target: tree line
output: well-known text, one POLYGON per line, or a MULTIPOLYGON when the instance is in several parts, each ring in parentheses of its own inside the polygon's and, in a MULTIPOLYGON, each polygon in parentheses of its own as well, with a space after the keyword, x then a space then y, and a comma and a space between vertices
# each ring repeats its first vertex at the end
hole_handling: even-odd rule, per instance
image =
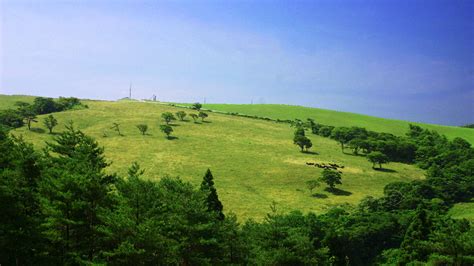
MULTIPOLYGON (((0 126, 8 128, 18 128, 23 126, 26 124, 28 129, 31 130, 32 123, 37 123, 37 115, 48 114, 78 108, 87 108, 87 105, 82 104, 78 98, 72 97, 61 97, 56 101, 51 98, 40 97, 36 97, 32 104, 25 102, 19 101, 15 103, 16 109, 12 108, 3 110, 0 111, 0 126)), ((57 124, 57 120, 55 120, 54 116, 50 115, 44 120, 44 124, 48 129, 51 134, 53 129, 57 124)))

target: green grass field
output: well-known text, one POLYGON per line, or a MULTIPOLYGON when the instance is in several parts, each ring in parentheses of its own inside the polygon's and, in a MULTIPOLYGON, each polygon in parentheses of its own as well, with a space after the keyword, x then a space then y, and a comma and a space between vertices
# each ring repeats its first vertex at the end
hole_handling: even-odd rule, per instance
POLYGON ((379 132, 386 132, 398 135, 404 135, 407 131, 410 123, 415 124, 428 129, 435 130, 440 133, 445 135, 449 138, 460 137, 465 139, 474 145, 474 129, 430 124, 416 123, 407 121, 387 119, 358 114, 298 106, 275 104, 204 104, 203 108, 225 112, 235 112, 250 115, 254 115, 276 119, 294 119, 296 118, 304 120, 308 118, 313 118, 317 122, 325 125, 340 126, 358 126, 367 128, 367 129, 379 132))
MULTIPOLYGON (((355 204, 367 195, 380 196, 386 183, 397 181, 405 181, 424 178, 423 171, 411 165, 391 163, 386 166, 394 172, 382 172, 373 170, 366 158, 342 153, 339 144, 330 139, 308 134, 313 142, 313 150, 318 154, 303 154, 292 142, 293 129, 286 124, 277 123, 213 113, 209 114, 208 123, 176 122, 174 135, 177 139, 167 140, 159 130, 160 114, 166 111, 175 112, 179 110, 192 111, 176 107, 154 103, 123 101, 116 102, 96 101, 83 101, 91 108, 54 113, 60 124, 54 131, 62 131, 66 122, 72 120, 78 128, 97 139, 104 147, 107 158, 113 162, 108 170, 125 176, 127 169, 133 161, 137 161, 146 171, 145 176, 151 179, 156 179, 166 175, 178 176, 198 186, 207 168, 211 169, 214 175, 217 189, 226 211, 237 213, 240 219, 252 218, 260 219, 270 211, 269 205, 274 201, 281 212, 297 209, 304 211, 322 212, 330 206, 348 203, 355 204), (341 195, 334 195, 325 191, 323 186, 315 189, 313 197, 306 188, 305 181, 321 176, 321 169, 311 166, 306 166, 305 162, 332 162, 344 165, 341 195), (135 126, 141 123, 149 124, 149 135, 143 136, 135 126), (113 122, 120 123, 123 136, 118 136, 111 128, 113 122)), ((40 116, 32 131, 28 131, 25 126, 12 132, 16 135, 23 135, 26 140, 35 144, 38 148, 43 147, 45 141, 51 141, 53 136, 48 133, 42 122, 44 116, 40 116)), ((4 101, 5 96, 0 96, 0 103, 4 101)))
POLYGON ((19 101, 30 103, 33 103, 35 96, 15 95, 4 95, 0 94, 0 110, 12 108, 16 108, 15 103, 19 101))
POLYGON ((459 219, 463 219, 464 218, 468 220, 472 223, 474 223, 474 202, 470 201, 472 202, 460 203, 456 204, 451 208, 449 212, 453 218, 459 219))

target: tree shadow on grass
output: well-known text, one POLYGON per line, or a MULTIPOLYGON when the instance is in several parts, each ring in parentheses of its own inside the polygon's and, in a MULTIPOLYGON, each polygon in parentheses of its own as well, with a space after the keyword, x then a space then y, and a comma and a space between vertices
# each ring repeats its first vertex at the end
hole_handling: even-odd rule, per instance
POLYGON ((321 193, 313 193, 311 196, 315 198, 317 198, 324 199, 329 197, 325 194, 321 193))
POLYGON ((202 121, 202 123, 213 123, 210 121, 202 121))
POLYGON ((174 136, 170 136, 166 138, 169 140, 173 140, 180 139, 178 137, 174 136))
POLYGON ((384 168, 372 168, 375 170, 381 172, 385 172, 392 173, 397 172, 396 170, 384 168))
POLYGON ((334 188, 332 189, 328 187, 329 188, 325 188, 325 191, 332 193, 333 195, 344 196, 348 196, 352 195, 352 193, 348 191, 343 190, 338 188, 334 188))
POLYGON ((41 133, 41 134, 46 132, 44 129, 40 128, 31 128, 30 131, 36 133, 41 133))

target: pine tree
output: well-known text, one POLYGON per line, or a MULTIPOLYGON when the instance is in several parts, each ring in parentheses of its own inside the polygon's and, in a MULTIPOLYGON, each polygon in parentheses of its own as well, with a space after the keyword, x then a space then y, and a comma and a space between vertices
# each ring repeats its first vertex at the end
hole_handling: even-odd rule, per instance
POLYGON ((0 265, 32 265, 45 264, 40 261, 40 256, 43 246, 43 242, 39 231, 40 219, 40 214, 38 208, 39 203, 36 196, 38 183, 40 176, 40 169, 38 166, 39 156, 33 149, 32 145, 26 143, 21 139, 12 138, 4 131, 0 130, 0 244, 0 265))
POLYGON ((405 264, 411 261, 419 260, 420 261, 425 261, 429 255, 428 238, 431 230, 432 224, 431 218, 428 212, 423 205, 420 205, 417 210, 415 215, 406 232, 403 240, 401 244, 401 248, 402 254, 399 263, 401 264, 405 264))
POLYGON ((210 170, 208 168, 201 184, 201 191, 203 191, 208 194, 207 195, 207 199, 206 200, 208 208, 208 211, 213 211, 217 213, 218 217, 218 219, 223 220, 225 217, 223 213, 223 206, 218 197, 217 192, 217 191, 214 186, 213 176, 210 170))
POLYGON ((56 258, 58 264, 81 264, 86 261, 91 262, 100 262, 98 256, 102 246, 100 242, 102 234, 99 229, 104 225, 101 216, 102 212, 112 207, 113 203, 111 196, 112 186, 115 182, 115 176, 104 174, 104 168, 109 165, 105 160, 102 149, 94 139, 85 135, 80 131, 75 130, 72 125, 66 126, 67 130, 55 138, 55 143, 47 143, 47 146, 41 182, 39 186, 40 194, 41 210, 46 219, 42 225, 43 233, 51 243, 51 247, 47 254, 52 258, 56 258))

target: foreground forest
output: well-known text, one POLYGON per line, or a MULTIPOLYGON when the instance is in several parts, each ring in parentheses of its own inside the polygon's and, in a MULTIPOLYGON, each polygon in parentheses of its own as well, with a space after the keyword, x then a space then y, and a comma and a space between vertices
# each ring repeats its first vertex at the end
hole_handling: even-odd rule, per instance
MULTIPOLYGON (((137 160, 120 161, 120 165, 127 165, 128 171, 117 173, 108 170, 110 164, 107 153, 97 140, 77 128, 74 122, 64 122, 60 131, 55 130, 55 116, 78 113, 88 108, 78 100, 60 97, 53 109, 45 109, 43 104, 52 100, 37 99, 31 104, 17 103, 6 116, 3 111, 0 135, 0 209, 2 213, 0 224, 0 263, 7 265, 70 265, 95 264, 130 265, 364 265, 399 265, 427 263, 437 265, 472 265, 474 261, 474 229, 467 219, 452 219, 449 213, 451 207, 458 203, 467 204, 474 196, 474 150, 469 142, 461 138, 449 139, 434 131, 411 125, 404 136, 375 132, 359 127, 333 127, 310 120, 279 121, 278 125, 286 128, 287 141, 292 145, 294 157, 303 156, 302 166, 313 171, 313 177, 301 180, 302 190, 314 183, 330 199, 355 187, 345 187, 347 168, 367 164, 367 171, 384 174, 407 167, 418 167, 425 170, 425 178, 414 178, 385 183, 379 196, 367 196, 351 206, 339 205, 329 206, 322 212, 309 212, 296 209, 282 211, 277 203, 270 204, 264 219, 243 219, 227 211, 221 196, 225 191, 214 183, 221 177, 212 169, 203 169, 198 182, 191 182, 175 177, 150 178, 147 167, 141 168, 137 160), (31 132, 46 137, 44 145, 34 147, 11 128, 21 126, 24 133, 36 128, 27 125, 42 114, 42 121, 52 134, 31 132), (338 153, 358 161, 320 162, 313 158, 326 150, 333 149, 328 158, 338 153), (12 120, 14 112, 20 120, 12 120)), ((167 143, 177 143, 185 138, 178 130, 185 125, 171 111, 155 115, 161 118, 158 135, 167 143), (176 130, 166 133, 170 126, 176 130)), ((200 106, 195 105, 193 110, 182 109, 197 115, 202 127, 224 120, 211 112, 201 115, 200 106)), ((117 122, 100 141, 113 134, 126 139, 127 135, 117 122)), ((307 201, 314 205, 316 199, 305 192, 307 201)), ((203 143, 212 141, 212 136, 202 136, 203 143)), ((247 119, 233 115, 230 119, 247 119)), ((137 126, 137 136, 143 131, 137 126)), ((249 171, 248 178, 256 178, 249 171)))

